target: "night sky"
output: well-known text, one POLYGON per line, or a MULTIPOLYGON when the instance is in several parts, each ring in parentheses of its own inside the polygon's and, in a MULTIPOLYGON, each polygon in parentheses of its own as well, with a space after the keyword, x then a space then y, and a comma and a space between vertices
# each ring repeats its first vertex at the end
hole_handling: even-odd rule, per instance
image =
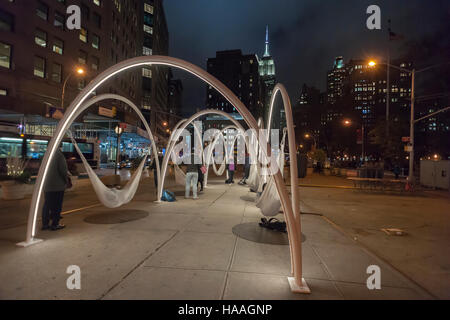
MULTIPOLYGON (((387 20, 392 19, 392 31, 405 36, 404 40, 392 42, 392 56, 401 56, 414 41, 422 41, 426 37, 431 38, 443 30, 449 31, 450 1, 438 0, 397 0, 393 1, 335 0, 193 0, 187 1, 173 0, 164 1, 170 36, 170 55, 183 59, 205 68, 207 57, 214 57, 217 50, 242 49, 243 53, 257 53, 261 58, 264 49, 265 25, 270 26, 271 53, 275 61, 278 81, 286 86, 293 102, 298 98, 302 84, 313 85, 324 91, 326 86, 326 71, 331 69, 334 57, 342 55, 347 62, 350 58, 373 58, 385 59, 387 50, 387 20), (382 30, 369 31, 366 27, 366 8, 373 3, 381 7, 382 30)), ((204 109, 205 95, 205 84, 182 72, 175 72, 175 77, 183 79, 184 91, 183 110, 188 114, 197 108, 204 109)))

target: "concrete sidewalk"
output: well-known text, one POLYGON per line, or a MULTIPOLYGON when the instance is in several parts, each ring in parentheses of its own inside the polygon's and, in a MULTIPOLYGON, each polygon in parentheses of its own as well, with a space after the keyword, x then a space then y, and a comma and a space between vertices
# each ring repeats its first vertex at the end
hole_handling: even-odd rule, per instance
POLYGON ((450 210, 450 199, 448 191, 424 191, 413 195, 332 188, 300 187, 300 196, 303 212, 314 213, 319 213, 339 226, 350 237, 404 274, 418 283, 435 297, 441 299, 450 299, 450 258, 448 251, 450 240, 450 225, 448 217, 450 210), (385 228, 398 228, 406 233, 402 236, 390 236, 381 230, 385 228))
MULTIPOLYGON (((0 299, 7 299, 362 299, 427 299, 431 298, 426 292, 364 249, 321 217, 317 215, 302 215, 303 231, 306 238, 303 246, 304 276, 312 291, 310 295, 291 294, 286 276, 290 274, 289 247, 256 243, 239 238, 232 233, 232 228, 240 223, 251 222, 257 223, 262 216, 252 200, 256 195, 248 192, 248 188, 236 185, 226 187, 221 180, 213 180, 199 201, 186 200, 181 195, 178 202, 158 204, 148 201, 148 197, 143 192, 130 204, 120 209, 110 210, 100 207, 93 208, 65 216, 64 222, 69 228, 60 232, 43 232, 38 235, 46 242, 25 249, 16 247, 15 243, 24 240, 25 226, 0 230, 0 299), (66 288, 66 268, 74 264, 81 268, 82 290, 71 291, 66 288), (378 265, 381 269, 381 290, 368 290, 366 286, 368 265, 378 265), (123 223, 109 224, 93 224, 109 217, 114 221, 114 214, 124 218, 123 223), (139 220, 124 222, 128 217, 139 217, 139 220)), ((177 194, 182 195, 181 188, 176 188, 177 194)))

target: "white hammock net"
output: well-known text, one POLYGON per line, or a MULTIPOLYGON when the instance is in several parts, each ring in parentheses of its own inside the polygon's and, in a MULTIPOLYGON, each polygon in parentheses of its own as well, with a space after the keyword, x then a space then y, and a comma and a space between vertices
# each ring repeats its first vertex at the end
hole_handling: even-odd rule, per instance
MULTIPOLYGON (((256 201, 256 207, 260 208, 261 212, 264 216, 271 217, 275 216, 279 214, 281 208, 281 204, 274 177, 270 176, 267 183, 265 188, 261 195, 256 201)), ((280 147, 281 151, 278 160, 279 169, 282 175, 284 175, 285 157, 285 151, 284 153, 286 137, 287 133, 285 129, 280 147)), ((260 177, 260 175, 257 175, 257 178, 260 182, 260 187, 262 187, 263 183, 261 183, 264 177, 260 177)), ((260 190, 257 191, 260 192, 260 190)))
POLYGON ((106 187, 97 175, 92 169, 73 138, 71 138, 74 146, 82 161, 93 187, 96 194, 99 200, 105 207, 110 208, 117 208, 122 206, 130 202, 134 197, 140 182, 145 164, 148 156, 146 155, 133 175, 126 185, 123 189, 119 190, 115 188, 110 188, 106 187))
POLYGON ((174 167, 174 171, 176 184, 180 185, 185 186, 186 177, 185 173, 181 170, 181 168, 175 164, 174 167))
POLYGON ((218 176, 222 176, 224 174, 226 167, 225 161, 223 161, 221 166, 217 170, 216 164, 214 160, 214 158, 212 155, 212 165, 214 173, 218 176))

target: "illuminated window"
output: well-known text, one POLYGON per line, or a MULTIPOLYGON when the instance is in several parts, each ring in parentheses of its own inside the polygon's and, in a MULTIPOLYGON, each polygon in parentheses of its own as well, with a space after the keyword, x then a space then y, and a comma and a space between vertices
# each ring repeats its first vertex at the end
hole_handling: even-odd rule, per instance
POLYGON ((35 32, 35 43, 40 46, 45 48, 46 46, 47 48, 47 33, 39 29, 38 28, 35 32))
POLYGON ((47 5, 41 2, 38 2, 37 8, 36 11, 36 15, 44 20, 46 20, 47 22, 48 16, 48 10, 49 10, 47 5))
POLYGON ((36 56, 34 59, 34 75, 41 78, 45 78, 46 70, 46 62, 43 58, 36 56))
POLYGON ((56 82, 57 83, 61 83, 62 79, 62 67, 60 64, 54 63, 52 69, 52 73, 51 77, 52 81, 56 82))
POLYGON ((84 28, 83 27, 80 29, 80 33, 79 38, 82 42, 87 43, 88 39, 88 31, 84 28))
POLYGON ((80 51, 78 61, 81 64, 87 64, 87 60, 88 54, 85 52, 81 50, 80 51))
POLYGON ((149 25, 144 24, 144 32, 151 34, 153 34, 153 27, 147 26, 149 25))
POLYGON ((57 12, 55 12, 54 26, 57 28, 64 29, 65 18, 64 15, 61 14, 57 12))
POLYGON ((150 14, 153 14, 154 12, 154 7, 152 5, 145 3, 144 6, 144 11, 150 14))
POLYGON ((148 78, 152 78, 152 70, 147 68, 143 68, 142 71, 142 76, 148 78))
POLYGON ((147 56, 153 55, 152 54, 152 49, 147 47, 143 47, 143 54, 147 56))
POLYGON ((92 47, 96 49, 99 49, 100 45, 100 39, 97 35, 93 35, 92 38, 92 47))
POLYGON ((11 46, 7 44, 0 42, 0 67, 8 68, 9 69, 11 65, 11 46))
POLYGON ((63 54, 64 46, 64 42, 62 40, 55 38, 53 44, 53 52, 54 52, 61 55, 63 54))

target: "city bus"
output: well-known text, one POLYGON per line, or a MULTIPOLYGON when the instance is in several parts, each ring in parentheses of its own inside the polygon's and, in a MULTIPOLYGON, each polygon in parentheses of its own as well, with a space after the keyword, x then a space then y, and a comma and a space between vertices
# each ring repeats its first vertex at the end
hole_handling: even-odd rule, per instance
MULTIPOLYGON (((51 137, 39 136, 32 136, 28 135, 24 136, 20 136, 12 134, 0 134, 0 173, 4 173, 6 170, 6 159, 9 157, 22 158, 27 160, 27 164, 26 168, 33 175, 37 174, 40 164, 49 144, 51 137)), ((100 156, 99 146, 98 142, 84 139, 75 139, 81 151, 93 169, 95 169, 99 166, 100 156)), ((73 145, 69 139, 64 139, 62 145, 62 150, 67 160, 75 161, 75 162, 82 172, 85 172, 80 168, 82 164, 81 160, 73 145)))

